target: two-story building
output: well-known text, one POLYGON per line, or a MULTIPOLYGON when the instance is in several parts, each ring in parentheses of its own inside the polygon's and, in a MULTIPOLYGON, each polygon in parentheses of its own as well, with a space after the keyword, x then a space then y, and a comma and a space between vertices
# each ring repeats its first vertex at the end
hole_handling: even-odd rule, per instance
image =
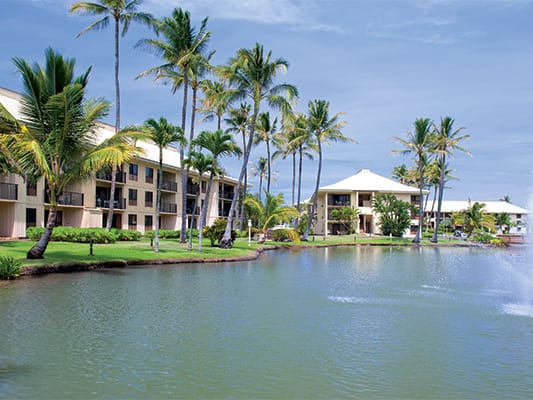
MULTIPOLYGON (((116 174, 113 219, 112 225, 117 228, 134 229, 143 232, 154 229, 155 221, 158 170, 159 166, 159 147, 151 142, 145 141, 136 144, 144 150, 144 154, 130 163, 124 164, 116 174)), ((0 174, 0 237, 26 237, 26 227, 35 226, 44 226, 47 219, 49 203, 43 178, 34 183, 15 174, 0 174)), ((105 227, 108 219, 111 184, 111 171, 100 171, 87 181, 70 184, 58 200, 59 206, 57 221, 57 226, 96 227, 105 227)), ((198 175, 191 170, 186 188, 181 188, 181 180, 179 154, 176 149, 168 147, 163 150, 163 165, 160 225, 162 229, 180 230, 181 226, 181 203, 182 189, 186 190, 187 196, 186 210, 188 225, 198 226, 199 209, 192 218, 195 196, 199 185, 192 180, 198 175)), ((215 180, 211 193, 206 224, 210 225, 216 218, 228 215, 236 183, 236 179, 226 177, 215 180)), ((0 88, 0 101, 15 117, 19 118, 19 94, 0 88)), ((114 127, 101 123, 97 132, 101 141, 114 134, 114 127)), ((207 174, 200 182, 200 209, 205 199, 208 177, 207 174)))
MULTIPOLYGON (((359 222, 356 228, 356 233, 377 234, 381 233, 378 226, 379 216, 372 208, 372 200, 376 193, 392 193, 399 199, 418 206, 420 202, 418 188, 405 185, 393 180, 376 174, 367 169, 362 169, 355 174, 336 183, 319 188, 317 203, 317 219, 315 232, 320 235, 341 234, 346 233, 343 229, 343 225, 331 218, 331 211, 344 207, 356 207, 359 211, 359 222)), ((412 215, 411 228, 404 234, 409 235, 415 232, 418 225, 418 215, 412 215)))

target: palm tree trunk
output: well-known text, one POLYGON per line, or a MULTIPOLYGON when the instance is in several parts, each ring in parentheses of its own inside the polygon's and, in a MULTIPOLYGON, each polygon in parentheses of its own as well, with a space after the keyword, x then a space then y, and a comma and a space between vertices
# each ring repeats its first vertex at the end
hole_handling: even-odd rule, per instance
POLYGON ((446 155, 442 153, 442 164, 440 180, 439 185, 439 190, 437 208, 437 215, 435 221, 435 227, 433 237, 431 242, 438 243, 438 230, 440 222, 441 211, 443 196, 444 187, 445 171, 445 167, 446 155))
POLYGON ((191 220, 189 233, 189 237, 188 250, 192 250, 192 236, 194 219, 198 205, 201 189, 201 182, 200 180, 197 193, 195 197, 194 207, 191 214, 191 220))
POLYGON ((163 174, 163 149, 160 145, 159 152, 159 165, 157 185, 156 202, 156 210, 155 233, 155 252, 159 252, 159 233, 160 225, 159 218, 160 220, 161 200, 161 189, 163 174))
POLYGON ((313 201, 309 216, 307 225, 306 230, 302 239, 302 240, 307 241, 315 213, 316 212, 318 196, 318 192, 320 184, 320 180, 322 164, 322 158, 321 141, 317 139, 318 145, 318 153, 319 159, 317 175, 315 191, 313 195, 313 201))
POLYGON ((259 103, 254 103, 254 111, 250 127, 250 136, 244 152, 241 170, 230 208, 226 226, 224 234, 219 243, 220 248, 233 248, 233 242, 231 236, 233 221, 233 216, 240 193, 241 189, 241 184, 247 169, 248 160, 251 153, 255 131, 255 126, 257 117, 259 110, 259 103))
POLYGON ((271 165, 270 146, 270 139, 267 134, 266 146, 267 154, 267 172, 268 176, 267 177, 267 192, 270 193, 271 179, 271 165))
MULTIPOLYGON (((207 186, 205 199, 202 206, 200 219, 199 230, 199 240, 198 249, 200 253, 202 250, 203 228, 206 224, 207 213, 209 204, 209 200, 213 181, 214 177, 214 173, 215 172, 211 171, 209 181, 207 186)), ((213 160, 213 168, 215 165, 216 160, 213 160)))
MULTIPOLYGON (((240 208, 239 219, 239 228, 238 226, 239 231, 242 231, 244 223, 244 201, 246 197, 247 191, 247 181, 248 171, 246 167, 244 178, 244 182, 242 190, 242 195, 239 197, 240 201, 240 205, 239 210, 240 208)), ((246 148, 246 139, 245 132, 244 130, 240 133, 242 133, 243 145, 243 153, 245 152, 246 148)))
POLYGON ((292 154, 292 186, 291 205, 294 206, 295 198, 295 182, 296 176, 295 178, 296 172, 296 157, 294 151, 292 154))
MULTIPOLYGON (((51 238, 54 227, 55 227, 57 211, 57 205, 52 205, 49 211, 46 228, 39 241, 27 252, 26 259, 42 259, 45 252, 48 244, 51 238)), ((55 203, 55 198, 54 200, 50 199, 55 203)))
MULTIPOLYGON (((423 208, 423 165, 420 165, 419 168, 419 219, 418 223, 417 232, 414 239, 414 243, 419 244, 420 242, 422 228, 423 208)), ((419 163, 421 163, 421 160, 419 160, 419 163)))
POLYGON ((120 96, 119 73, 119 19, 117 15, 115 18, 115 29, 114 33, 115 45, 115 78, 116 110, 115 133, 117 133, 120 129, 120 96))
POLYGON ((113 165, 111 175, 111 186, 110 191, 108 213, 108 217, 106 227, 106 231, 109 232, 112 226, 114 209, 114 205, 115 193, 116 183, 117 167, 113 165))
MULTIPOLYGON (((194 137, 194 132, 196 109, 197 87, 194 80, 191 84, 192 88, 192 99, 191 122, 190 133, 189 137, 188 150, 187 158, 191 159, 190 158, 192 150, 192 144, 194 137)), ((191 166, 187 166, 185 174, 188 180, 188 178, 190 167, 191 166)), ((187 193, 185 189, 185 202, 182 206, 186 207, 187 193)), ((194 217, 195 210, 193 209, 191 222, 194 217)), ((189 228, 192 233, 192 222, 189 228)), ((201 188, 201 180, 198 187, 201 188)), ((183 221, 182 223, 182 231, 183 229, 183 221)))
POLYGON ((297 208, 298 216, 296 220, 295 227, 297 229, 299 225, 300 213, 301 190, 302 165, 303 153, 303 151, 302 146, 299 146, 299 164, 298 179, 297 200, 297 208))
POLYGON ((260 173, 259 186, 258 196, 260 203, 262 200, 262 187, 263 177, 262 173, 260 173))
MULTIPOLYGON (((185 144, 180 146, 180 167, 182 188, 181 207, 181 220, 180 239, 180 243, 186 243, 186 229, 187 225, 186 221, 187 215, 186 211, 187 193, 187 171, 183 164, 184 158, 184 150, 185 144)), ((183 134, 185 134, 186 122, 187 105, 188 91, 188 68, 184 67, 184 81, 182 113, 182 124, 181 126, 183 134)))

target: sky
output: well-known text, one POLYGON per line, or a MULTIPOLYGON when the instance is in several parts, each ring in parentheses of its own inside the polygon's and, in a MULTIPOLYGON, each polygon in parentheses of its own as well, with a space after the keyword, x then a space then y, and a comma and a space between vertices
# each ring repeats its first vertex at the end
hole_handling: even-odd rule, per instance
MULTIPOLYGON (((209 48, 216 51, 212 62, 223 65, 241 48, 252 48, 257 41, 290 64, 286 74, 278 76, 277 81, 297 85, 300 95, 296 110, 304 113, 310 100, 321 99, 329 100, 331 113, 344 112, 341 118, 347 123, 342 132, 357 143, 333 143, 325 147, 321 186, 332 184, 366 167, 383 176, 390 176, 395 165, 412 163, 411 157, 391 153, 402 147, 392 137, 405 137, 418 117, 427 117, 438 123, 441 117, 450 116, 455 119, 455 127, 464 127, 463 133, 471 136, 462 143, 472 155, 457 153, 449 165, 458 180, 450 182, 445 199, 487 201, 509 196, 514 204, 527 207, 533 192, 533 127, 530 119, 533 111, 533 0, 164 0, 145 0, 140 9, 161 17, 169 15, 176 6, 189 10, 195 27, 208 16, 208 30, 212 32, 209 48)), ((20 92, 23 87, 11 59, 19 56, 30 62, 44 63, 44 49, 50 47, 75 60, 79 73, 92 66, 88 95, 114 101, 113 34, 111 27, 76 37, 80 31, 94 21, 94 17, 70 15, 68 10, 71 0, 0 0, 0 87, 20 92)), ((141 124, 145 119, 163 116, 178 125, 181 119, 181 93, 173 95, 168 87, 148 78, 134 79, 140 72, 162 63, 156 56, 134 47, 139 39, 153 37, 153 33, 143 26, 132 26, 121 42, 121 124, 141 124)), ((279 160, 272 167, 277 172, 271 192, 282 192, 289 203, 291 195, 291 162, 279 160)), ((306 161, 304 165, 303 198, 309 197, 314 189, 317 161, 306 161)), ((222 160, 229 176, 237 176, 240 166, 237 160, 222 160)), ((264 154, 264 148, 258 146, 252 155, 252 163, 264 154)), ((214 129, 211 123, 198 123, 196 131, 214 129)), ((113 110, 105 122, 114 124, 113 110)), ((257 190, 258 180, 252 177, 253 190, 257 190)))

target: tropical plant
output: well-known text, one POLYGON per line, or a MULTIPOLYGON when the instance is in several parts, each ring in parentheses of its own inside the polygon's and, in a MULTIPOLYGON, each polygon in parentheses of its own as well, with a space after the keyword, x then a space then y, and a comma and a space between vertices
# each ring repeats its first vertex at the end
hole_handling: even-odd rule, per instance
POLYGON ((500 229, 503 233, 508 232, 510 227, 512 226, 512 222, 509 214, 505 212, 500 213, 496 214, 495 219, 495 223, 500 229))
POLYGON ((419 215, 417 231, 414 239, 414 243, 420 243, 423 221, 424 188, 426 184, 426 171, 433 138, 431 131, 432 121, 428 118, 417 118, 414 124, 415 129, 414 132, 408 132, 407 136, 407 140, 399 137, 394 137, 398 142, 404 146, 404 149, 395 152, 406 154, 414 153, 414 161, 416 165, 417 173, 417 177, 416 181, 419 188, 419 215))
POLYGON ((221 130, 221 124, 223 116, 227 112, 232 100, 232 92, 226 87, 224 82, 220 80, 214 80, 204 79, 200 84, 200 88, 204 94, 204 98, 201 102, 200 110, 204 115, 204 120, 209 121, 216 117, 217 123, 217 130, 221 130))
POLYGON ((469 238, 475 230, 484 229, 488 231, 495 231, 495 219, 493 215, 486 213, 484 209, 487 204, 477 202, 471 203, 469 200, 469 206, 463 211, 464 231, 466 232, 469 238))
POLYGON ((340 208, 331 210, 330 219, 339 223, 343 226, 345 231, 349 234, 354 233, 356 229, 356 224, 359 218, 360 210, 354 207, 344 207, 340 208))
POLYGON ((115 132, 117 133, 120 129, 120 105, 119 64, 119 36, 125 36, 132 22, 139 23, 152 27, 155 20, 151 14, 137 11, 138 6, 144 1, 142 0, 96 0, 93 2, 82 1, 73 3, 70 8, 70 13, 79 13, 81 14, 102 17, 81 31, 78 35, 78 37, 89 31, 103 29, 107 27, 112 19, 114 23, 114 49, 115 65, 114 69, 115 79, 115 92, 116 100, 115 105, 116 109, 115 132))
POLYGON ((339 118, 342 113, 338 113, 330 118, 329 113, 329 107, 330 103, 324 100, 316 100, 308 102, 308 126, 314 137, 318 151, 318 165, 315 189, 312 199, 312 203, 310 213, 311 218, 308 221, 307 228, 302 239, 307 242, 312 220, 315 215, 317 206, 318 194, 320 183, 323 153, 322 146, 332 141, 346 142, 352 140, 341 133, 341 128, 346 125, 346 121, 339 121, 339 118))
POLYGON ((410 215, 411 215, 412 205, 405 201, 399 199, 391 193, 376 193, 372 200, 372 207, 379 215, 378 225, 383 235, 391 235, 397 237, 402 237, 406 229, 410 227, 411 220, 410 215))
POLYGON ((78 77, 74 77, 75 60, 66 58, 50 49, 46 49, 46 64, 44 68, 36 64, 32 67, 22 58, 14 58, 14 63, 23 79, 24 89, 21 99, 21 119, 9 133, 14 133, 8 151, 16 162, 18 171, 34 179, 44 177, 50 204, 48 218, 45 231, 38 242, 27 252, 27 257, 31 259, 43 257, 56 222, 58 199, 68 184, 81 181, 88 178, 106 163, 95 153, 97 121, 107 114, 109 107, 108 103, 101 101, 86 101, 85 90, 91 68, 78 77))
POLYGON ((263 181, 267 175, 268 174, 267 169, 268 171, 268 162, 266 158, 261 156, 260 156, 256 164, 252 165, 251 168, 251 172, 252 176, 258 176, 259 178, 259 182, 258 191, 257 195, 259 199, 260 202, 261 200, 261 194, 263 190, 263 181))
POLYGON ((273 241, 278 242, 299 242, 300 236, 300 235, 297 229, 296 229, 280 228, 282 229, 277 229, 273 230, 271 234, 272 238, 273 241))
POLYGON ((237 51, 237 55, 229 61, 229 65, 222 67, 221 72, 222 77, 227 79, 230 86, 235 89, 235 99, 250 99, 253 111, 250 121, 249 129, 250 135, 243 154, 241 170, 230 208, 224 237, 219 244, 221 248, 230 248, 234 245, 231 236, 231 232, 236 205, 240 195, 242 182, 247 168, 256 128, 256 121, 258 117, 261 103, 266 100, 270 107, 284 111, 290 110, 291 107, 289 101, 298 95, 297 87, 287 84, 274 85, 274 80, 278 72, 287 70, 288 62, 280 58, 272 60, 272 55, 270 51, 265 54, 262 45, 257 44, 253 49, 241 49, 237 51))
POLYGON ((194 206, 191 213, 191 220, 189 232, 189 236, 188 249, 192 251, 192 237, 193 223, 195 216, 197 212, 201 190, 201 185, 202 179, 204 174, 210 172, 213 168, 213 159, 210 155, 206 155, 200 152, 195 151, 191 151, 190 156, 184 160, 184 164, 188 167, 194 169, 198 175, 193 178, 193 182, 197 182, 197 192, 195 196, 194 206))
MULTIPOLYGON (((273 140, 276 133, 277 127, 277 118, 271 119, 269 112, 264 112, 259 114, 256 127, 257 134, 254 141, 254 144, 259 145, 260 143, 264 143, 266 147, 266 182, 267 180, 266 189, 269 193, 270 191, 272 176, 272 166, 271 143, 273 140)), ((261 193, 261 190, 258 192, 261 193)))
POLYGON ((7 280, 16 278, 20 275, 22 267, 22 263, 18 260, 11 256, 0 256, 0 279, 7 280))
POLYGON ((298 215, 295 207, 283 206, 283 194, 273 195, 266 191, 265 192, 265 200, 263 203, 257 198, 253 196, 248 196, 245 200, 245 206, 249 209, 250 215, 254 215, 252 219, 256 225, 265 233, 268 228, 283 222, 289 222, 298 215))
POLYGON ((408 169, 406 165, 404 164, 400 164, 402 165, 396 166, 394 167, 392 173, 392 178, 403 184, 407 184, 406 185, 410 184, 408 177, 408 169))
POLYGON ((159 252, 159 236, 160 224, 161 200, 161 188, 163 181, 163 149, 170 145, 178 143, 178 144, 183 145, 186 140, 180 127, 175 126, 168 122, 166 118, 160 116, 159 121, 152 119, 145 120, 145 126, 150 135, 150 139, 159 147, 159 163, 157 184, 156 205, 155 236, 155 251, 159 252))
MULTIPOLYGON (((155 80, 162 80, 166 83, 170 83, 174 94, 182 86, 183 88, 182 116, 181 126, 182 131, 186 133, 186 124, 188 100, 188 91, 190 83, 191 69, 193 65, 198 63, 198 59, 204 53, 211 33, 206 30, 207 18, 202 19, 198 32, 191 24, 190 13, 179 8, 175 8, 170 17, 165 17, 155 23, 156 30, 164 39, 155 38, 151 39, 144 39, 138 42, 136 46, 143 48, 159 56, 164 60, 164 64, 149 69, 141 73, 137 78, 153 74, 155 80)), ((180 146, 180 157, 182 192, 182 213, 180 242, 185 243, 186 239, 186 198, 187 172, 183 164, 185 156, 185 146, 180 146)), ((192 127, 191 133, 195 131, 192 127)))
POLYGON ((221 129, 214 132, 204 131, 194 140, 194 145, 206 150, 210 153, 212 160, 212 167, 211 169, 204 202, 202 206, 199 227, 200 240, 199 241, 199 251, 202 251, 202 238, 203 226, 205 226, 209 204, 210 195, 214 178, 221 170, 218 164, 219 158, 225 156, 240 155, 241 151, 229 133, 224 133, 221 129))
MULTIPOLYGON (((216 242, 221 240, 223 238, 226 226, 226 218, 217 218, 211 226, 207 226, 203 228, 203 236, 209 239, 212 247, 216 245, 216 242)), ((236 233, 233 229, 231 234, 233 242, 236 237, 236 233)))
MULTIPOLYGON (((447 157, 452 157, 454 151, 459 151, 470 154, 467 150, 459 145, 461 141, 469 137, 469 135, 460 135, 460 132, 466 128, 462 127, 454 129, 453 125, 455 120, 448 116, 443 118, 442 118, 439 126, 434 125, 433 123, 435 139, 435 147, 433 151, 437 154, 441 166, 447 166, 446 161, 447 157)), ((438 231, 441 215, 441 211, 445 181, 445 172, 446 168, 441 168, 441 172, 439 184, 439 188, 437 208, 437 214, 435 220, 435 226, 433 238, 430 240, 436 244, 438 241, 438 231)))

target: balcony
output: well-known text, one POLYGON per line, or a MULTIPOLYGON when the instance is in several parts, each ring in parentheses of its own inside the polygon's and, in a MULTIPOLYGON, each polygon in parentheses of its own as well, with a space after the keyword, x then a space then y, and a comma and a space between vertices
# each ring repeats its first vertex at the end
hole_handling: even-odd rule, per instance
MULTIPOLYGON (((109 208, 109 199, 99 198, 97 196, 96 201, 96 207, 101 208, 109 208)), ((126 199, 124 198, 120 198, 122 199, 118 199, 114 200, 114 209, 126 209, 126 199)))
POLYGON ((199 185, 197 184, 192 184, 188 183, 187 186, 187 194, 195 195, 197 194, 199 189, 199 185))
POLYGON ((7 183, 0 183, 0 199, 11 200, 18 200, 18 186, 17 184, 7 183))
POLYGON ((163 181, 161 185, 161 190, 176 192, 177 192, 177 182, 169 181, 163 181))
MULTIPOLYGON (((112 173, 108 172, 101 171, 96 173, 96 179, 98 180, 102 180, 111 182, 112 178, 112 173)), ((118 183, 126 183, 126 173, 124 172, 117 172, 115 176, 115 182, 118 183)))
POLYGON ((234 191, 232 190, 220 190, 219 193, 219 198, 224 199, 233 199, 234 193, 234 191))
POLYGON ((163 203, 162 202, 160 211, 166 213, 177 213, 177 204, 173 203, 163 203))
MULTIPOLYGON (((57 204, 60 205, 72 206, 76 206, 80 207, 84 205, 84 195, 83 193, 64 191, 57 199, 57 204)), ((50 204, 50 198, 49 194, 45 191, 44 198, 44 202, 50 204)))

